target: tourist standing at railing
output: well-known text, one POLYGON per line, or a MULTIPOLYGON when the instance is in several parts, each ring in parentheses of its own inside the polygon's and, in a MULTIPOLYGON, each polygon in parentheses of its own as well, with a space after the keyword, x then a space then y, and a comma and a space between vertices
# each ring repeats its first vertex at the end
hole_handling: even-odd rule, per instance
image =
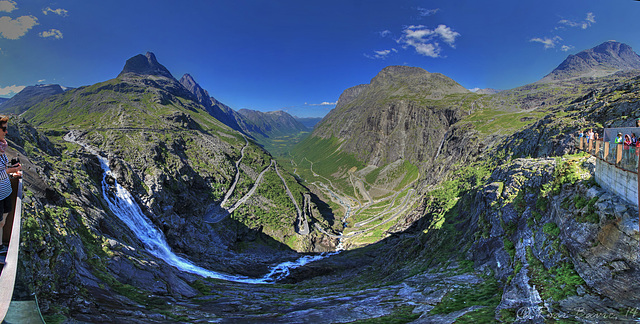
POLYGON ((636 147, 637 143, 637 139, 635 133, 632 133, 631 136, 631 146, 636 147))
POLYGON ((622 133, 618 133, 616 138, 614 139, 614 143, 617 144, 622 144, 624 141, 622 137, 622 133))
POLYGON ((10 175, 15 174, 21 177, 21 166, 19 163, 12 166, 9 165, 9 161, 5 153, 8 146, 8 144, 5 138, 8 132, 7 124, 9 119, 8 117, 0 115, 0 250, 6 251, 6 247, 1 245, 2 244, 3 228, 7 219, 7 215, 10 211, 12 207, 11 202, 9 197, 12 192, 11 183, 9 177, 10 175))
POLYGON ((632 143, 631 138, 628 134, 625 134, 623 145, 623 162, 625 165, 630 163, 630 153, 629 149, 631 144, 632 143))

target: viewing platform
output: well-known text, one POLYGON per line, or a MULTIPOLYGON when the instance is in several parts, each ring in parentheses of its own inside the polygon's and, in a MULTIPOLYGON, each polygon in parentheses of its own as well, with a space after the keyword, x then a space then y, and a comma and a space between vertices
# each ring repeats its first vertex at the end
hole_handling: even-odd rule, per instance
POLYGON ((627 127, 623 128, 605 128, 603 138, 595 140, 588 140, 587 137, 578 137, 577 146, 580 150, 590 154, 596 158, 595 179, 600 186, 617 194, 633 205, 638 206, 639 201, 638 190, 639 185, 638 174, 638 165, 640 148, 632 145, 627 145, 620 143, 614 143, 618 133, 622 134, 622 140, 627 135, 635 134, 640 137, 640 127, 627 127))

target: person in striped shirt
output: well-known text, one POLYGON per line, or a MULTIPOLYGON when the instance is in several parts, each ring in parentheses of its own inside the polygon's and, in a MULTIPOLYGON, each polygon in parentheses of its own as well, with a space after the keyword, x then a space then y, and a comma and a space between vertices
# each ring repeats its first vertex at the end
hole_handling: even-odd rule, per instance
MULTIPOLYGON (((8 132, 7 124, 9 119, 7 116, 0 115, 0 244, 2 244, 2 229, 6 221, 7 215, 12 207, 9 197, 12 191, 12 189, 9 176, 13 174, 17 176, 22 176, 21 169, 21 165, 19 164, 12 166, 8 166, 9 162, 5 152, 8 146, 8 144, 5 138, 8 132)), ((0 250, 5 249, 5 246, 0 246, 0 250)))

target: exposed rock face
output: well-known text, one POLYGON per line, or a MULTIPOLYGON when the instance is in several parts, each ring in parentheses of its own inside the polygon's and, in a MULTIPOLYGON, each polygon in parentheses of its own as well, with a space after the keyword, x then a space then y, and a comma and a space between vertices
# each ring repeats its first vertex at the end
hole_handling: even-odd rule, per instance
MULTIPOLYGON (((637 275, 640 270, 637 249, 639 239, 637 209, 616 196, 586 182, 562 184, 562 190, 545 198, 539 191, 545 186, 559 180, 553 176, 557 163, 554 159, 516 159, 512 163, 496 168, 485 186, 476 195, 469 211, 473 216, 470 224, 477 236, 471 250, 476 266, 492 268, 498 278, 503 278, 507 282, 499 309, 516 309, 522 320, 537 320, 551 316, 579 317, 605 313, 623 318, 627 310, 640 307, 640 301, 630 292, 639 289, 640 285, 637 275), (578 204, 576 196, 596 201, 583 206, 578 204), (589 212, 596 216, 590 221, 585 220, 589 212)), ((584 164, 584 168, 589 168, 593 158, 587 162, 583 159, 562 162, 584 164)), ((591 175, 587 169, 580 171, 582 179, 588 179, 591 175)))
POLYGON ((122 77, 128 73, 131 73, 139 75, 150 75, 161 76, 173 79, 173 77, 169 70, 159 63, 158 62, 154 54, 148 51, 145 55, 140 54, 133 57, 127 60, 125 65, 122 71, 118 77, 122 77))
POLYGON ((359 85, 348 89, 340 96, 337 106, 315 127, 312 137, 330 138, 335 137, 340 141, 340 150, 353 154, 367 164, 380 166, 403 159, 419 164, 430 164, 441 154, 448 157, 453 152, 467 154, 469 150, 476 150, 474 145, 461 145, 453 139, 472 138, 474 134, 465 131, 463 125, 455 125, 462 117, 465 112, 455 103, 451 105, 443 104, 440 100, 451 93, 463 95, 471 93, 449 78, 437 73, 430 73, 420 68, 401 66, 392 66, 384 69, 366 85, 359 85))
POLYGON ((48 85, 44 85, 28 86, 0 106, 0 112, 5 113, 9 113, 20 114, 39 102, 54 95, 59 94, 64 92, 61 86, 56 84, 52 84, 48 85))
POLYGON ((185 88, 195 95, 198 102, 202 104, 209 109, 212 105, 212 102, 208 92, 201 87, 193 78, 190 74, 185 74, 179 81, 185 88))
POLYGON ((629 46, 625 44, 613 41, 608 41, 595 47, 570 56, 555 69, 540 81, 545 82, 582 77, 594 77, 608 75, 620 71, 636 70, 640 69, 640 56, 629 46))

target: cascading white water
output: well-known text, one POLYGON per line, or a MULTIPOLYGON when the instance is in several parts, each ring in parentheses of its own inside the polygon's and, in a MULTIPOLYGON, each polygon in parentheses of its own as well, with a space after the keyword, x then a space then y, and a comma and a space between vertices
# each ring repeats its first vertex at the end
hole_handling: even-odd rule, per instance
MULTIPOLYGON (((331 196, 338 200, 339 204, 340 204, 346 208, 345 216, 342 219, 343 227, 346 228, 348 224, 347 225, 347 220, 350 216, 351 210, 351 206, 345 203, 344 202, 339 196, 329 189, 326 185, 322 184, 325 189, 329 192, 331 196)), ((340 236, 338 244, 334 253, 333 251, 332 254, 337 254, 344 250, 343 239, 344 241, 343 232, 340 232, 340 236)))
POLYGON ((273 283, 289 275, 290 270, 327 257, 335 253, 325 253, 317 255, 305 255, 294 261, 289 261, 273 266, 267 274, 261 278, 251 278, 244 276, 225 274, 203 268, 194 264, 188 260, 175 254, 168 245, 162 232, 156 229, 150 220, 146 217, 129 192, 116 181, 109 167, 107 159, 98 154, 96 150, 76 140, 72 133, 65 135, 65 140, 81 145, 90 152, 98 157, 104 172, 102 183, 102 193, 111 211, 123 221, 143 243, 151 254, 161 259, 179 270, 207 277, 236 282, 255 284, 273 283), (110 186, 107 181, 109 175, 115 183, 110 186))

